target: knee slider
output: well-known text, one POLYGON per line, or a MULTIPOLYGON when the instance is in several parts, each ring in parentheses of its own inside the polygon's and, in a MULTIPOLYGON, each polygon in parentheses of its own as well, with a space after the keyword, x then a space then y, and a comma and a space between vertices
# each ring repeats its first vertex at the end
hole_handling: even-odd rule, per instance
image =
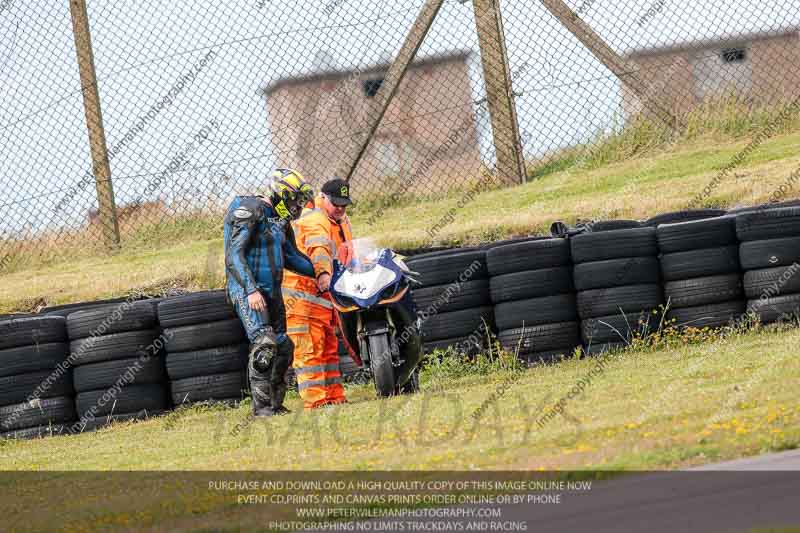
POLYGON ((257 371, 261 373, 269 372, 270 364, 276 355, 276 351, 274 347, 261 345, 256 347, 251 353, 252 367, 257 371))

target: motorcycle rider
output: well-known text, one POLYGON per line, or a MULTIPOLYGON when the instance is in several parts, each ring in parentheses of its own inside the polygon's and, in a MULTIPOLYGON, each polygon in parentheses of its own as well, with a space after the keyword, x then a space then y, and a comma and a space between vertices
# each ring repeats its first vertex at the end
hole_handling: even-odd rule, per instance
POLYGON ((297 238, 298 248, 312 260, 315 280, 290 273, 285 276, 283 287, 284 298, 293 305, 287 305, 288 332, 295 346, 294 367, 300 396, 304 399, 304 409, 312 409, 326 405, 346 402, 339 366, 338 341, 336 334, 337 316, 332 304, 329 290, 334 258, 347 265, 352 256, 352 232, 346 209, 351 203, 348 183, 340 179, 333 179, 324 184, 312 208, 305 208, 301 215, 293 224, 297 238))
POLYGON ((284 376, 292 361, 294 347, 291 338, 287 335, 286 314, 281 289, 285 267, 303 276, 315 276, 315 268, 310 259, 297 249, 293 230, 290 222, 298 217, 303 207, 313 196, 312 188, 298 171, 289 169, 278 169, 273 172, 269 186, 269 196, 238 196, 230 204, 224 222, 225 260, 228 296, 244 326, 251 344, 248 366, 254 416, 271 416, 290 412, 283 405, 287 387, 284 376))

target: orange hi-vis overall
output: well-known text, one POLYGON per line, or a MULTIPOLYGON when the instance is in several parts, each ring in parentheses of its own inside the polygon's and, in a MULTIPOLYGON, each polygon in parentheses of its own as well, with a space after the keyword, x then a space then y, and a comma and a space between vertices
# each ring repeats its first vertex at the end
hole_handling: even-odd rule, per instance
MULTIPOLYGON (((346 401, 339 368, 338 341, 335 333, 336 315, 328 293, 320 294, 316 280, 286 270, 282 288, 287 315, 287 332, 295 345, 293 366, 296 375, 299 392, 304 401, 304 407, 308 409, 346 401)), ((352 253, 352 232, 349 220, 345 217, 340 223, 330 219, 324 211, 315 205, 314 209, 308 208, 304 209, 299 219, 293 223, 298 249, 312 260, 316 278, 324 273, 333 274, 333 259, 337 258, 343 263, 347 263, 352 253)))

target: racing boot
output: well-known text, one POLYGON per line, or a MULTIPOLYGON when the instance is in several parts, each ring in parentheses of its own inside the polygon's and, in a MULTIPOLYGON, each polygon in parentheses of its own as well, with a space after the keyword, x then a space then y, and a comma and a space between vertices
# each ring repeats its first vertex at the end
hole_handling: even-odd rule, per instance
POLYGON ((252 408, 253 416, 258 417, 269 416, 273 415, 272 411, 270 397, 270 387, 268 381, 259 376, 255 377, 251 370, 250 379, 250 384, 252 400, 252 408))
POLYGON ((277 353, 273 361, 273 367, 271 371, 270 391, 271 408, 273 415, 282 415, 292 412, 283 405, 287 390, 286 373, 292 362, 293 356, 294 344, 288 336, 283 335, 282 341, 277 347, 277 353))
POLYGON ((259 417, 274 415, 270 396, 272 379, 271 378, 276 352, 275 336, 270 327, 253 342, 249 355, 249 362, 248 369, 253 407, 253 416, 259 417))
POLYGON ((287 390, 286 382, 275 385, 271 385, 270 388, 271 412, 275 415, 281 415, 288 414, 292 412, 283 405, 287 390))

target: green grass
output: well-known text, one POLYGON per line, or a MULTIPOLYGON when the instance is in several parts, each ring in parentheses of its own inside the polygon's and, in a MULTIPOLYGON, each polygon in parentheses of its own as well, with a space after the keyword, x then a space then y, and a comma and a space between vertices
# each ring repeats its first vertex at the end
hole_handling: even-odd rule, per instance
MULTIPOLYGON (((764 328, 701 342, 683 337, 659 341, 658 349, 644 347, 611 355, 583 393, 567 401, 564 414, 539 425, 544 413, 598 365, 598 359, 569 359, 559 364, 520 370, 506 358, 466 363, 454 357, 424 370, 422 394, 376 401, 371 386, 348 387, 349 404, 305 413, 295 395, 287 401, 293 415, 247 423, 248 405, 232 408, 195 407, 143 422, 121 423, 94 433, 1 444, 0 467, 4 470, 80 471, 225 470, 587 470, 592 471, 673 469, 800 447, 800 401, 792 384, 800 381, 800 361, 795 355, 800 329, 764 328), (504 395, 496 392, 501 382, 507 385, 504 395), (472 415, 483 405, 482 414, 477 422, 472 415)), ((159 523, 161 528, 191 520, 195 512, 206 528, 223 527, 231 503, 200 490, 187 505, 165 506, 149 497, 127 498, 148 482, 147 476, 126 476, 122 487, 108 485, 119 478, 83 476, 80 494, 105 496, 48 501, 48 516, 72 517, 74 527, 91 529, 100 516, 113 522, 121 515, 159 523)), ((35 497, 45 486, 54 491, 71 492, 74 479, 56 474, 16 503, 28 528, 38 530, 47 524, 35 497)), ((255 507, 244 513, 245 521, 264 519, 255 507)))
POLYGON ((469 363, 452 357, 424 369, 422 394, 377 401, 371 385, 348 386, 348 405, 304 413, 297 395, 289 396, 288 406, 295 411, 292 416, 256 421, 234 436, 233 428, 247 418, 248 405, 236 409, 201 406, 143 422, 123 423, 96 433, 16 442, 3 442, 0 466, 3 470, 141 470, 186 469, 198 470, 345 469, 535 469, 539 468, 656 469, 680 467, 800 446, 800 402, 790 384, 800 379, 800 362, 792 355, 800 336, 798 329, 763 329, 706 342, 675 340, 656 349, 643 347, 613 354, 583 394, 567 402, 566 417, 556 417, 540 427, 535 421, 597 365, 599 360, 570 358, 557 365, 518 369, 510 357, 469 363), (492 395, 501 382, 509 385, 477 422, 472 416, 492 395))
POLYGON ((800 130, 800 117, 788 104, 763 106, 748 105, 734 94, 703 103, 680 119, 680 126, 674 130, 661 121, 642 116, 636 117, 623 124, 618 125, 611 134, 601 134, 585 145, 566 149, 548 156, 530 165, 529 178, 534 179, 574 167, 584 169, 594 169, 605 165, 627 161, 671 149, 682 143, 692 142, 707 137, 714 137, 720 140, 736 140, 754 136, 768 127, 774 128, 776 134, 785 134, 800 130))

